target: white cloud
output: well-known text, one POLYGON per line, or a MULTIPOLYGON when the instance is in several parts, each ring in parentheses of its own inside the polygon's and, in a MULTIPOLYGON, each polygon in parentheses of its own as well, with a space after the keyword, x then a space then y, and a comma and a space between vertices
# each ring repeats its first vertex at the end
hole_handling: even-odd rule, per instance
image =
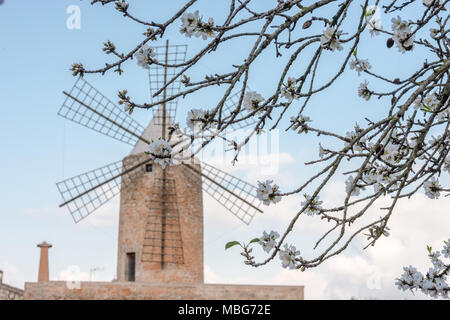
POLYGON ((0 263, 0 268, 3 272, 3 281, 4 283, 18 288, 22 288, 24 287, 25 279, 24 277, 18 268, 7 261, 3 261, 1 262, 0 263))
MULTIPOLYGON (((222 283, 243 283, 291 285, 304 285, 306 299, 349 299, 353 297, 360 299, 427 299, 425 295, 399 291, 394 285, 395 279, 401 275, 403 266, 412 264, 424 271, 428 270, 429 262, 425 248, 427 244, 440 249, 442 242, 450 237, 450 219, 448 219, 449 198, 443 198, 438 201, 429 199, 422 194, 418 194, 413 198, 400 200, 391 218, 389 225, 392 234, 388 237, 380 239, 376 245, 365 250, 362 249, 366 243, 364 237, 360 237, 353 242, 347 250, 335 257, 331 258, 319 267, 302 272, 281 269, 277 258, 267 266, 260 267, 257 271, 249 271, 243 264, 237 276, 228 272, 212 261, 205 272, 205 277, 208 281, 222 283)), ((270 207, 265 213, 257 218, 251 232, 269 227, 275 229, 291 217, 290 212, 294 212, 298 206, 298 199, 294 198, 291 200, 285 199, 277 206, 270 207), (285 214, 290 217, 284 219, 285 214)), ((323 222, 313 217, 303 217, 289 241, 301 249, 309 246, 313 235, 321 235, 319 225, 323 222)), ((338 201, 341 194, 339 182, 330 187, 323 200, 329 204, 338 201)), ((372 217, 378 215, 381 204, 371 210, 372 217)), ((239 260, 240 255, 236 254, 232 259, 239 260)), ((247 234, 242 232, 238 236, 247 234)))
POLYGON ((80 222, 80 226, 84 224, 96 227, 104 227, 115 226, 118 224, 120 205, 120 197, 118 196, 112 199, 104 204, 80 222))
POLYGON ((57 279, 59 281, 76 282, 85 281, 89 281, 90 277, 88 273, 86 272, 81 271, 80 267, 76 265, 71 265, 73 266, 69 266, 64 270, 60 272, 59 273, 57 279))
POLYGON ((282 166, 295 163, 295 160, 290 153, 283 152, 281 153, 273 153, 261 155, 249 154, 244 154, 237 159, 239 159, 233 167, 232 162, 232 158, 212 157, 206 157, 201 160, 207 163, 231 174, 236 173, 245 173, 246 177, 252 180, 256 180, 271 176, 278 176, 279 173, 282 166))

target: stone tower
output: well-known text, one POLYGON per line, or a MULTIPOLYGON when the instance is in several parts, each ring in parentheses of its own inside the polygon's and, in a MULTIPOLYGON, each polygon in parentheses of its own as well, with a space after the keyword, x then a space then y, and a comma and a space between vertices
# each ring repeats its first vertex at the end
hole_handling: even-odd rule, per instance
POLYGON ((49 281, 49 259, 48 250, 53 246, 45 241, 41 243, 36 246, 40 248, 40 259, 38 275, 38 282, 42 282, 49 281))
MULTIPOLYGON (((132 175, 131 183, 123 184, 121 190, 118 247, 117 276, 117 281, 127 281, 161 283, 203 283, 203 211, 201 177, 196 183, 183 172, 186 168, 181 163, 166 167, 164 178, 162 167, 158 164, 150 163, 141 167, 138 173, 132 175), (163 188, 163 178, 166 181, 163 188)), ((129 156, 123 159, 123 168, 146 159, 148 146, 144 143, 139 141, 129 156)), ((149 141, 157 139, 161 136, 161 125, 156 123, 159 117, 154 117, 142 136, 149 141)), ((200 166, 196 165, 196 169, 200 170, 200 166)))

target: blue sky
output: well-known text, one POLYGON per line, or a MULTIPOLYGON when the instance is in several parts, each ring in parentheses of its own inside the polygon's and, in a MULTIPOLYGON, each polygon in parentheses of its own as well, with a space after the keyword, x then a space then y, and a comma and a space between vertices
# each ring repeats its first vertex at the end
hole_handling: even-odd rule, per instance
MULTIPOLYGON (((105 268, 96 274, 96 280, 111 280, 115 275, 118 212, 117 199, 97 216, 75 225, 66 210, 57 208, 60 198, 54 183, 63 179, 121 159, 131 151, 129 147, 64 120, 56 115, 64 99, 62 90, 69 90, 75 81, 68 69, 73 62, 83 62, 87 68, 96 68, 109 59, 101 51, 103 41, 112 40, 120 50, 127 51, 142 39, 145 29, 125 19, 110 6, 91 6, 88 1, 62 0, 58 1, 6 0, 0 7, 0 136, 2 145, 0 196, 0 267, 7 271, 5 278, 20 286, 25 281, 36 281, 39 252, 35 245, 44 240, 51 242, 51 276, 54 280, 71 265, 78 265, 85 274, 93 267, 105 268), (81 30, 70 30, 66 27, 67 9, 71 4, 81 7, 81 30)), ((316 290, 310 297, 388 296, 399 297, 389 282, 390 272, 415 261, 406 260, 417 256, 416 263, 426 259, 424 247, 427 243, 439 243, 445 239, 445 229, 432 235, 435 225, 431 224, 419 239, 425 241, 420 248, 409 248, 406 229, 393 234, 394 247, 397 239, 399 251, 410 250, 400 261, 390 262, 389 271, 383 271, 389 260, 380 248, 380 253, 361 253, 361 243, 357 241, 337 263, 306 274, 281 271, 278 261, 258 270, 250 270, 244 266, 237 252, 225 252, 222 245, 227 241, 249 239, 275 224, 281 231, 295 211, 300 198, 292 198, 269 210, 264 217, 257 217, 251 227, 244 226, 209 200, 205 200, 205 274, 208 282, 306 284, 308 298, 308 285, 323 288, 323 294, 316 290), (384 289, 370 291, 365 283, 371 268, 379 268, 384 280, 384 289), (362 268, 356 276, 344 268, 359 264, 362 268)), ((343 134, 358 121, 362 125, 364 117, 375 119, 384 113, 379 101, 366 102, 356 96, 357 86, 366 78, 357 76, 356 72, 348 72, 326 94, 312 100, 306 112, 322 128, 332 127, 343 134)), ((311 135, 299 137, 291 132, 285 133, 286 121, 281 124, 282 130, 277 156, 281 163, 279 172, 271 177, 285 190, 300 185, 311 172, 303 163, 316 157, 318 140, 311 135)), ((403 55, 392 49, 386 49, 384 37, 372 38, 366 33, 367 40, 358 49, 359 57, 369 57, 373 68, 392 77, 401 77, 408 74, 421 64, 416 55, 403 55)), ((147 74, 132 61, 125 66, 125 74, 120 77, 115 74, 87 76, 87 80, 115 102, 118 91, 126 88, 140 102, 149 98, 147 74)), ((217 72, 226 72, 232 63, 241 63, 250 41, 240 41, 210 55, 190 74, 193 79, 217 72)), ((250 74, 250 86, 263 94, 269 93, 274 83, 269 81, 288 56, 274 60, 274 51, 255 61, 255 71, 250 74)), ((141 17, 149 16, 161 22, 179 8, 183 1, 135 1, 134 12, 141 17)), ((188 108, 209 108, 217 99, 218 88, 180 100, 177 120, 183 124, 188 108)), ((179 34, 177 21, 166 35, 172 43, 188 45, 188 57, 206 44, 200 39, 188 39, 179 34)), ((215 1, 199 1, 195 8, 205 17, 212 16, 221 22, 226 11, 215 1)), ((414 208, 405 205, 398 210, 406 214, 419 208, 434 208, 440 213, 448 202, 430 204, 421 196, 414 208)), ((255 185, 259 173, 249 166, 233 168, 222 165, 255 185)), ((295 237, 312 238, 314 222, 308 220, 296 230, 295 237)), ((342 54, 327 55, 322 62, 331 71, 338 67, 336 61, 342 54)), ((151 118, 151 111, 137 111, 133 116, 145 126, 151 118)), ((339 195, 339 181, 328 190, 330 199, 339 195)), ((383 27, 390 30, 390 20, 382 16, 383 27)), ((323 71, 318 78, 324 81, 331 75, 323 71)), ((404 220, 398 219, 399 228, 406 228, 404 220)), ((410 13, 415 14, 422 7, 418 4, 410 13)), ((292 71, 302 68, 301 61, 292 71)), ((378 85, 377 81, 369 80, 371 84, 378 85)), ((382 243, 387 247, 392 246, 386 241, 382 243)), ((156 44, 163 44, 165 40, 158 40, 156 44)))

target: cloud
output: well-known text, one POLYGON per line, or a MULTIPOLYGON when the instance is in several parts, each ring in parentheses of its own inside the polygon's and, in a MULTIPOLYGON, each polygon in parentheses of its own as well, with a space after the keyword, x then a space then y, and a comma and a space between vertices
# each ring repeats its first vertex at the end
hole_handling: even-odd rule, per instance
MULTIPOLYGON (((328 260, 318 267, 302 272, 282 269, 277 258, 268 265, 250 271, 243 265, 233 273, 211 260, 205 270, 205 277, 207 281, 219 283, 245 283, 283 285, 304 285, 306 299, 349 299, 353 297, 360 299, 429 299, 421 293, 414 294, 398 290, 395 285, 395 279, 403 273, 402 267, 412 264, 425 273, 430 266, 425 247, 430 244, 437 249, 442 247, 442 242, 450 237, 450 219, 448 219, 449 197, 438 200, 431 200, 419 192, 412 199, 401 199, 390 220, 391 236, 380 239, 375 246, 364 250, 365 238, 359 237, 342 253, 328 260)), ((249 232, 265 229, 285 230, 279 227, 291 218, 290 212, 295 212, 299 205, 298 198, 294 197, 290 200, 284 199, 278 206, 268 207, 264 215, 258 216, 251 230, 237 231, 238 237, 250 238, 249 232)), ((296 245, 302 251, 317 255, 321 251, 306 250, 321 233, 320 225, 324 223, 313 217, 303 217, 288 240, 296 245)), ((330 186, 323 198, 328 205, 340 200, 342 184, 337 183, 330 186)), ((386 198, 369 212, 373 217, 379 215, 379 208, 390 200, 386 198)), ((239 260, 238 253, 232 259, 239 260)), ((256 251, 257 261, 261 260, 256 251)))
POLYGON ((238 162, 234 165, 232 165, 233 158, 227 157, 206 157, 201 160, 207 163, 231 174, 241 173, 245 173, 246 176, 252 180, 262 179, 262 177, 277 176, 280 172, 280 170, 283 166, 295 163, 295 160, 290 153, 283 152, 279 153, 273 153, 261 155, 249 154, 244 154, 238 158, 238 162))
POLYGON ((89 281, 90 277, 88 273, 86 272, 82 272, 80 267, 76 265, 70 265, 72 266, 68 266, 64 271, 59 272, 57 279, 59 281, 76 282, 85 281, 89 281))
POLYGON ((4 271, 3 276, 3 281, 4 283, 18 288, 22 288, 23 289, 25 281, 25 278, 17 267, 13 265, 7 261, 3 261, 1 262, 0 263, 0 270, 4 271))
POLYGON ((120 197, 117 196, 107 202, 100 207, 80 222, 80 225, 84 225, 84 224, 96 227, 109 227, 118 225, 120 206, 120 197))

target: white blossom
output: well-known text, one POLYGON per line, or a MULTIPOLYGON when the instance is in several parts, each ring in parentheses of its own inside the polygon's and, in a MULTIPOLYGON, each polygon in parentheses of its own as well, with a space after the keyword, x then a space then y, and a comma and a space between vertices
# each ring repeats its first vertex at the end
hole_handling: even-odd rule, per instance
MULTIPOLYGON (((381 190, 385 189, 388 184, 390 184, 398 179, 398 175, 394 173, 391 172, 391 168, 390 168, 386 166, 377 166, 377 167, 374 174, 376 174, 376 180, 374 185, 374 189, 375 193, 377 193, 381 190)), ((392 185, 396 186, 398 182, 396 182, 392 185)))
POLYGON ((326 49, 333 51, 337 50, 341 51, 343 48, 339 39, 342 33, 342 31, 336 31, 336 27, 328 27, 324 30, 323 34, 320 39, 321 43, 321 46, 326 49))
POLYGON ((149 69, 153 59, 156 55, 154 48, 145 44, 136 52, 135 57, 137 61, 138 66, 139 66, 145 69, 149 69))
POLYGON ((443 110, 438 113, 438 116, 439 120, 446 120, 450 118, 450 105, 448 106, 443 110))
POLYGON ((440 29, 431 28, 430 31, 430 37, 436 40, 438 38, 439 30, 440 29))
POLYGON ((328 153, 328 151, 326 151, 322 146, 320 142, 319 144, 319 156, 322 160, 328 153))
POLYGON ((428 142, 428 144, 434 146, 433 148, 437 148, 438 151, 441 152, 445 150, 444 144, 448 143, 448 138, 443 141, 445 142, 442 142, 442 135, 438 135, 437 137, 433 136, 431 138, 428 142))
POLYGON ((380 19, 376 19, 374 16, 375 10, 367 21, 367 26, 372 37, 375 35, 377 35, 380 33, 379 30, 382 30, 381 21, 380 19))
POLYGON ((157 139, 159 140, 152 141, 149 146, 149 155, 151 159, 153 159, 154 163, 158 163, 159 164, 164 168, 168 165, 173 165, 172 156, 172 148, 168 142, 162 139, 157 139))
POLYGON ((279 257, 282 262, 282 266, 285 268, 291 269, 295 269, 297 264, 296 258, 300 255, 300 251, 296 250, 296 247, 292 245, 288 246, 290 245, 284 244, 284 249, 280 250, 279 255, 279 257))
POLYGON ((431 199, 435 199, 439 198, 440 194, 440 190, 441 186, 439 185, 439 181, 434 177, 432 177, 424 183, 425 194, 431 199))
POLYGON ((371 68, 370 61, 369 63, 368 59, 357 59, 356 57, 354 61, 353 59, 350 63, 350 69, 355 70, 358 72, 358 77, 361 73, 361 72, 365 71, 371 68))
POLYGON ((403 268, 404 272, 401 277, 396 283, 396 284, 402 291, 410 290, 418 288, 421 283, 422 283, 424 278, 423 274, 418 271, 415 267, 409 266, 410 267, 405 267, 403 268))
POLYGON ((251 112, 255 111, 256 110, 260 107, 260 103, 265 100, 264 99, 260 94, 254 91, 247 91, 244 97, 244 101, 243 102, 245 109, 251 112))
POLYGON ((446 241, 444 241, 444 246, 441 252, 444 256, 446 258, 450 258, 450 239, 446 241))
POLYGON ((126 12, 128 10, 129 4, 124 0, 120 1, 116 1, 115 3, 116 7, 116 11, 117 10, 121 12, 126 12))
POLYGON ((201 120, 205 118, 206 111, 199 109, 192 109, 188 111, 186 119, 186 126, 192 130, 198 129, 197 128, 202 125, 202 121, 201 120))
POLYGON ((415 38, 415 34, 412 33, 410 26, 410 22, 401 19, 398 15, 397 18, 391 18, 392 24, 392 29, 394 34, 392 38, 400 52, 404 53, 404 52, 412 50, 413 48, 415 38))
POLYGON ((289 77, 287 83, 281 90, 282 96, 284 97, 290 102, 293 100, 298 98, 296 92, 296 78, 294 77, 289 77))
POLYGON ((368 83, 366 79, 363 83, 361 83, 358 89, 358 95, 367 101, 371 98, 372 93, 368 88, 368 83))
POLYGON ((207 23, 203 23, 202 21, 196 30, 196 31, 194 34, 194 36, 198 37, 202 37, 203 40, 206 40, 215 36, 215 34, 213 30, 214 25, 214 21, 213 18, 209 18, 207 23))
MULTIPOLYGON (((354 180, 353 176, 349 176, 346 181, 346 192, 349 193, 352 189, 354 181, 354 180)), ((361 188, 357 185, 356 184, 353 190, 350 195, 353 196, 358 196, 360 193, 361 188)))
POLYGON ((447 172, 448 173, 450 173, 450 155, 448 155, 445 160, 443 166, 443 170, 447 172))
POLYGON ((430 259, 435 269, 439 271, 439 272, 444 269, 445 269, 445 265, 443 261, 440 259, 441 253, 442 252, 437 251, 430 254, 430 259))
POLYGON ((292 123, 292 130, 295 131, 298 129, 300 130, 298 132, 299 134, 303 132, 308 129, 307 123, 313 121, 307 116, 299 115, 298 117, 294 117, 294 116, 290 118, 290 122, 292 123))
MULTIPOLYGON (((365 146, 366 146, 366 141, 367 141, 366 137, 362 136, 363 137, 360 137, 358 141, 353 144, 353 149, 358 152, 362 152, 363 151, 365 146)), ((350 145, 353 141, 355 139, 356 139, 359 134, 356 132, 354 131, 350 131, 346 133, 346 138, 351 141, 346 143, 346 146, 350 145)))
POLYGON ((275 184, 272 185, 273 181, 274 180, 265 180, 267 181, 263 182, 258 181, 257 196, 257 198, 261 200, 265 205, 269 205, 271 203, 277 203, 281 200, 281 196, 277 195, 279 191, 279 186, 275 184))
POLYGON ((372 184, 378 181, 378 176, 376 172, 377 171, 372 170, 368 170, 370 171, 363 173, 362 177, 363 181, 367 183, 368 184, 372 184))
POLYGON ((200 20, 199 14, 198 10, 193 13, 184 13, 182 17, 181 16, 182 24, 180 31, 181 33, 186 35, 187 37, 191 37, 194 33, 200 20))
POLYGON ((428 7, 432 5, 434 2, 434 6, 440 6, 444 4, 443 0, 422 0, 423 5, 427 6, 428 7))
POLYGON ((440 102, 438 97, 437 97, 436 93, 431 93, 422 98, 423 97, 417 97, 414 103, 414 107, 416 110, 424 108, 431 111, 435 111, 438 107, 440 102))
POLYGON ((280 237, 279 233, 275 231, 270 231, 272 232, 268 233, 265 231, 263 232, 263 236, 259 238, 259 242, 258 242, 262 247, 265 252, 269 253, 272 249, 276 247, 277 243, 276 239, 280 237))
MULTIPOLYGON (((305 210, 304 212, 308 215, 311 216, 318 214, 319 214, 322 209, 321 204, 324 202, 319 200, 319 196, 315 197, 317 198, 314 198, 305 210)), ((305 198, 305 202, 304 200, 301 204, 302 207, 306 206, 309 201, 311 200, 311 196, 305 194, 304 196, 305 198)))
POLYGON ((396 158, 399 152, 399 145, 396 145, 390 142, 383 148, 383 152, 380 157, 382 159, 388 163, 393 164, 395 164, 396 158))
POLYGON ((181 16, 182 24, 180 29, 180 33, 181 33, 188 37, 192 37, 193 34, 196 38, 201 37, 205 40, 216 35, 213 30, 214 22, 213 18, 209 18, 207 23, 203 22, 199 14, 198 10, 193 13, 184 13, 182 17, 181 16))

